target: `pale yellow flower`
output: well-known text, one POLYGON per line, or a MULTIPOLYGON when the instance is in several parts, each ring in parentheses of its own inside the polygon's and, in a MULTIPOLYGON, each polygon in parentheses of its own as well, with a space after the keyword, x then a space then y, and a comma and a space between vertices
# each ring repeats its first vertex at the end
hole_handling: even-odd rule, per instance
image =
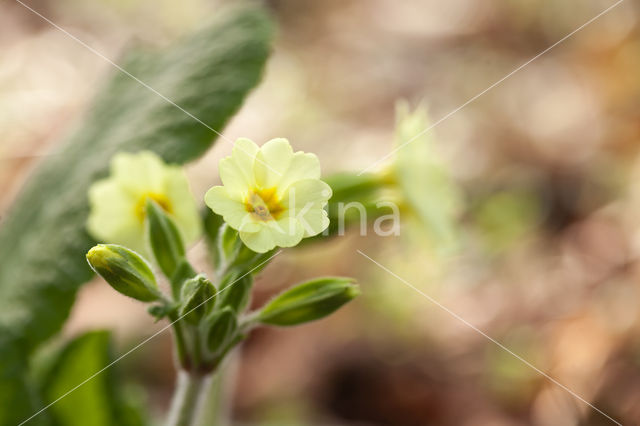
POLYGON ((462 193, 451 176, 449 168, 437 150, 437 144, 433 133, 429 132, 430 124, 425 106, 421 105, 411 112, 406 102, 399 102, 397 106, 395 140, 397 152, 394 170, 404 197, 413 211, 418 216, 437 245, 438 249, 448 253, 457 247, 459 237, 456 231, 456 220, 462 208, 462 193))
POLYGON ((276 247, 289 247, 297 245, 303 238, 319 234, 328 226, 329 220, 324 209, 331 194, 330 186, 320 180, 320 166, 318 158, 314 154, 301 152, 294 153, 288 141, 281 138, 271 140, 260 147, 247 138, 241 138, 236 141, 232 155, 221 160, 219 166, 220 174, 223 185, 211 188, 205 195, 205 203, 216 213, 222 216, 227 224, 238 231, 241 239, 252 251, 265 252, 276 247))
POLYGON ((137 153, 119 153, 111 160, 110 177, 95 182, 89 189, 89 200, 91 209, 87 225, 89 233, 97 240, 101 242, 120 244, 141 253, 147 253, 145 241, 145 206, 148 198, 154 200, 173 218, 186 244, 194 241, 200 235, 200 219, 195 201, 190 191, 187 179, 181 167, 166 164, 154 152, 145 151, 137 153))

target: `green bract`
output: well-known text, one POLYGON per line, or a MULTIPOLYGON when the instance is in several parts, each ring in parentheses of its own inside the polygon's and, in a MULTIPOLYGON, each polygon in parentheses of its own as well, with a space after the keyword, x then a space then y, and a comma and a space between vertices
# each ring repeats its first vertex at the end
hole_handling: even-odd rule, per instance
POLYGON ((320 180, 320 165, 317 157, 312 153, 294 152, 286 139, 273 139, 259 147, 249 139, 241 138, 236 141, 232 155, 221 160, 219 166, 223 186, 212 187, 206 194, 205 203, 216 213, 224 217, 225 222, 239 233, 241 239, 251 250, 261 253, 267 252, 275 247, 291 247, 296 245, 304 238, 319 234, 328 226, 329 220, 324 209, 331 194, 331 188, 320 180))
POLYGON ((192 242, 200 235, 200 222, 196 204, 190 192, 187 178, 179 166, 166 165, 159 156, 148 150, 134 154, 128 153, 117 153, 111 161, 111 172, 108 178, 96 182, 89 188, 89 197, 91 208, 87 226, 92 236, 98 240, 121 244, 141 253, 147 253, 144 236, 145 232, 146 205, 148 200, 152 200, 174 219, 176 225, 186 242, 192 242))

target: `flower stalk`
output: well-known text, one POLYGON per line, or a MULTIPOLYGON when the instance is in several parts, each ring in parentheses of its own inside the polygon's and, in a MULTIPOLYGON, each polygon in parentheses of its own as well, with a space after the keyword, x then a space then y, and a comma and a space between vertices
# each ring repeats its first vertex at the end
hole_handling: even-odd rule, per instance
POLYGON ((178 373, 176 388, 170 410, 168 419, 167 426, 195 426, 200 408, 203 403, 211 378, 211 374, 204 375, 191 371, 180 370, 178 373))

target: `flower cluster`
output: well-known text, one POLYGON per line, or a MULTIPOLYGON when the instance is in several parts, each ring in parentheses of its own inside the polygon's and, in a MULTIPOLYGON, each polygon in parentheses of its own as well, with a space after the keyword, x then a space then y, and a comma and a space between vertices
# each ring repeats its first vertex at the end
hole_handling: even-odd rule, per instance
MULTIPOLYGON (((260 147, 247 138, 237 139, 232 155, 220 160, 219 171, 223 186, 214 186, 205 195, 205 204, 222 217, 229 226, 239 232, 239 237, 245 245, 255 252, 264 253, 276 247, 293 247, 304 238, 319 234, 330 224, 325 209, 332 189, 320 179, 320 165, 317 157, 312 153, 294 152, 286 139, 272 139, 260 147)), ((110 177, 94 183, 89 192, 91 211, 88 222, 88 230, 97 240, 124 245, 141 253, 146 253, 145 231, 146 203, 151 199, 174 220, 185 242, 193 242, 200 234, 200 223, 196 205, 189 189, 186 177, 178 166, 167 165, 154 153, 145 151, 136 154, 120 153, 112 159, 110 177)))
POLYGON ((256 326, 293 326, 320 319, 334 312, 359 294, 358 286, 351 279, 338 277, 319 278, 291 287, 260 308, 249 312, 253 277, 278 253, 269 253, 275 246, 290 247, 299 243, 302 238, 319 234, 330 222, 324 209, 331 194, 330 186, 320 180, 320 166, 316 155, 293 151, 286 139, 275 139, 259 147, 248 139, 239 139, 230 156, 220 161, 220 174, 224 185, 211 188, 205 196, 205 203, 219 216, 209 213, 205 219, 208 247, 214 260, 215 278, 210 280, 189 262, 185 243, 193 241, 200 231, 200 221, 195 202, 189 192, 186 178, 180 168, 164 164, 156 155, 149 152, 134 154, 118 154, 113 160, 109 177, 94 184, 89 193, 91 208, 88 227, 93 236, 105 242, 92 248, 86 256, 91 268, 120 293, 149 305, 148 312, 157 319, 168 318, 174 330, 177 360, 181 368, 196 375, 215 372, 228 352, 246 338, 249 331, 256 326), (170 294, 157 285, 160 272, 170 286, 170 294), (208 221, 212 216, 215 220, 213 225, 208 221))

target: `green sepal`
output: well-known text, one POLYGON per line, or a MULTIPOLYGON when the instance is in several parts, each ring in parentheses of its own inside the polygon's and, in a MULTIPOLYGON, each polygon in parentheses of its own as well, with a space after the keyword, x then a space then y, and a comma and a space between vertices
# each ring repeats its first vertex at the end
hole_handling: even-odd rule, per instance
POLYGON ((213 355, 223 355, 228 349, 228 345, 234 341, 235 335, 238 327, 236 313, 230 307, 226 307, 221 310, 216 310, 204 319, 204 334, 206 347, 213 355))
POLYGON ((190 263, 185 258, 181 259, 176 268, 173 275, 170 280, 172 295, 175 300, 179 300, 180 298, 181 290, 185 281, 188 279, 195 277, 197 273, 190 263))
POLYGON ((92 269, 117 291, 125 295, 144 302, 151 302, 161 298, 154 275, 149 265, 141 256, 125 247, 113 244, 99 244, 90 249, 86 257, 92 269))
POLYGON ((180 298, 181 302, 180 315, 186 321, 192 324, 197 324, 211 309, 215 305, 215 301, 217 294, 216 287, 203 275, 201 274, 193 278, 186 280, 183 285, 180 298))
POLYGON ((317 279, 298 285, 286 290, 266 304, 258 314, 257 321, 263 324, 279 326, 292 326, 320 319, 332 313, 346 303, 350 301, 360 293, 359 289, 352 279, 337 277, 326 277, 317 279))
POLYGON ((258 253, 251 250, 243 243, 239 237, 239 233, 224 222, 220 227, 217 236, 216 253, 218 260, 216 263, 217 269, 226 273, 233 272, 237 274, 241 274, 249 272, 254 275, 258 273, 268 264, 267 260, 277 251, 276 249, 263 253, 258 253))
POLYGON ((334 203, 341 202, 345 203, 355 201, 370 200, 379 199, 380 191, 388 185, 392 183, 391 177, 383 174, 372 173, 356 174, 357 173, 341 172, 322 179, 332 188, 332 197, 329 203, 334 203))
POLYGON ((392 177, 387 174, 373 173, 356 174, 354 173, 344 172, 328 176, 322 179, 332 188, 332 196, 327 205, 328 216, 330 220, 329 227, 322 233, 313 237, 303 240, 305 244, 322 238, 328 235, 332 236, 338 234, 341 229, 341 223, 345 230, 354 225, 358 225, 367 218, 371 221, 381 214, 375 204, 381 200, 382 191, 393 185, 392 177), (367 217, 363 219, 357 209, 344 209, 345 205, 355 202, 363 207, 367 217))
POLYGON ((224 223, 219 230, 218 241, 218 254, 222 265, 227 267, 234 262, 243 245, 242 241, 240 240, 238 232, 225 223, 224 223))
POLYGON ((183 241, 179 231, 175 223, 155 201, 148 199, 146 205, 146 218, 148 242, 156 262, 166 277, 172 278, 179 264, 185 255, 185 249, 183 241))
POLYGON ((201 214, 203 224, 204 238, 209 251, 210 257, 216 270, 220 268, 222 259, 219 250, 219 243, 218 245, 220 231, 223 229, 224 221, 222 216, 215 214, 210 208, 206 207, 202 209, 201 214))
POLYGON ((220 291, 221 293, 219 305, 221 307, 229 306, 237 313, 241 313, 249 304, 253 282, 252 274, 246 273, 242 276, 238 276, 237 274, 230 273, 224 277, 220 284, 220 291))
POLYGON ((265 253, 258 253, 251 250, 243 244, 238 253, 233 263, 228 268, 229 270, 233 270, 244 273, 250 272, 254 276, 264 269, 268 264, 270 259, 278 249, 274 249, 265 253))

